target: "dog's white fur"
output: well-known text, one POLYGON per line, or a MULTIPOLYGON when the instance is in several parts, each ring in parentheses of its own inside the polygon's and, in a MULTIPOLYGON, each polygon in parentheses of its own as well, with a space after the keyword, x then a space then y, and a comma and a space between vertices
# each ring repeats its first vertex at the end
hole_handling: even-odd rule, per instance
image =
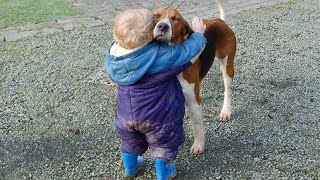
MULTIPOLYGON (((190 151, 191 154, 199 154, 203 152, 205 143, 205 133, 203 117, 203 112, 201 104, 197 102, 194 89, 195 85, 194 83, 188 83, 188 81, 184 79, 182 73, 178 77, 180 83, 183 89, 186 101, 186 105, 188 109, 190 117, 195 139, 190 151)), ((224 92, 224 102, 219 117, 221 121, 226 121, 230 119, 231 115, 232 90, 231 88, 232 82, 232 78, 229 77, 226 71, 226 68, 228 56, 227 56, 222 59, 217 58, 215 59, 219 59, 220 67, 221 72, 222 72, 225 89, 224 92)), ((160 23, 165 23, 169 25, 168 32, 167 34, 160 34, 162 33, 159 29, 155 28, 154 31, 154 37, 162 36, 156 39, 166 42, 170 42, 172 37, 172 29, 171 24, 168 17, 168 10, 167 10, 165 18, 160 21, 156 24, 157 28, 160 23)), ((220 19, 225 20, 225 15, 223 7, 221 4, 220 0, 216 0, 220 13, 220 19)))
POLYGON ((190 149, 190 153, 193 154, 199 154, 204 151, 205 133, 203 122, 203 119, 202 106, 198 104, 195 96, 194 89, 195 84, 193 83, 189 83, 183 78, 183 74, 182 73, 178 75, 178 79, 182 87, 184 94, 186 102, 186 105, 188 109, 194 134, 195 138, 194 142, 191 148, 190 149), (198 124, 201 123, 203 124, 198 124))
MULTIPOLYGON (((220 67, 221 72, 222 72, 224 84, 225 89, 224 92, 224 101, 221 112, 219 116, 221 121, 227 121, 229 118, 230 120, 231 112, 232 92, 231 86, 232 84, 232 78, 231 78, 227 75, 226 68, 228 56, 227 56, 223 59, 219 59, 220 67)), ((216 58, 218 59, 217 56, 216 58)))

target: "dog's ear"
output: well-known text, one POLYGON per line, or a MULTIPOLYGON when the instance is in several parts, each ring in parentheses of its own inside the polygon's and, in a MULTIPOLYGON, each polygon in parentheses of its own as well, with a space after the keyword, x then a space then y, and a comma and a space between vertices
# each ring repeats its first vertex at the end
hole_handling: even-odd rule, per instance
POLYGON ((183 28, 182 33, 184 34, 182 34, 185 40, 186 39, 193 33, 193 31, 187 21, 183 20, 183 28))

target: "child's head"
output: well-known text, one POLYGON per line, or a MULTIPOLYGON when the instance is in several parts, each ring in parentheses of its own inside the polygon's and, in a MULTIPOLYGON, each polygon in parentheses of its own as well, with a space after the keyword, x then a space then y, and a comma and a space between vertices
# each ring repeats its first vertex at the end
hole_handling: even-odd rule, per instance
POLYGON ((153 40, 153 29, 155 25, 152 12, 146 9, 131 9, 120 13, 115 18, 113 24, 113 32, 114 38, 117 44, 122 47, 128 49, 132 49, 137 48, 153 40))

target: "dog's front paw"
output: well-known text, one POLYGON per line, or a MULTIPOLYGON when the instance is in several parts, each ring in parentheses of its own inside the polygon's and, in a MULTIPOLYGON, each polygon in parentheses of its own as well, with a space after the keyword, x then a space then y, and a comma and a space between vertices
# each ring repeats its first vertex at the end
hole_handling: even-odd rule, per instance
POLYGON ((198 143, 194 143, 190 149, 190 154, 195 155, 199 155, 203 153, 204 149, 204 145, 202 145, 198 143))
POLYGON ((231 112, 229 111, 221 111, 220 115, 219 116, 220 121, 225 122, 229 121, 231 117, 231 112))

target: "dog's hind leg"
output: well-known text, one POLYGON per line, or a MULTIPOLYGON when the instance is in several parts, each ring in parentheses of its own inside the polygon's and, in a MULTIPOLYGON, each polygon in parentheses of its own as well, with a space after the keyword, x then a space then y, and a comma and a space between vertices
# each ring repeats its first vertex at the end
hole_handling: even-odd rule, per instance
POLYGON ((186 104, 190 117, 195 139, 193 144, 191 148, 190 149, 190 153, 196 155, 203 153, 204 149, 205 139, 205 134, 202 109, 200 97, 200 81, 198 80, 194 81, 194 83, 190 83, 183 78, 182 74, 181 73, 178 77, 178 78, 183 89, 186 101, 186 104))
MULTIPOLYGON (((232 93, 232 85, 234 69, 233 68, 233 63, 232 64, 229 59, 234 57, 230 57, 226 56, 225 58, 221 59, 219 59, 220 67, 221 72, 222 72, 224 84, 224 100, 223 104, 222 109, 219 116, 220 120, 225 122, 226 121, 230 120, 231 114, 232 93)), ((233 61, 233 59, 232 58, 232 63, 233 61)))

